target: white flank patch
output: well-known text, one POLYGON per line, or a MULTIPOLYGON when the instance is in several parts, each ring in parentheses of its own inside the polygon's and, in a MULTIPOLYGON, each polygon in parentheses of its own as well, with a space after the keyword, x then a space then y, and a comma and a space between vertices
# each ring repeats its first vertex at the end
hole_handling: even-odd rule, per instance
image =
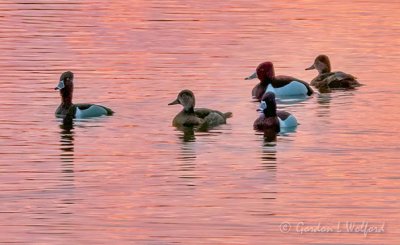
POLYGON ((82 110, 80 110, 77 106, 76 109, 75 118, 79 119, 82 118, 82 110))

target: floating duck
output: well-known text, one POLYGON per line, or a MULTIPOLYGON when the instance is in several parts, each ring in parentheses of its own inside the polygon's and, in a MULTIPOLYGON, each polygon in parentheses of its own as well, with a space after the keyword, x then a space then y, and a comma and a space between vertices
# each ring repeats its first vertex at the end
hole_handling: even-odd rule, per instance
POLYGON ((173 126, 180 127, 184 127, 199 126, 199 128, 204 130, 226 123, 226 119, 232 116, 232 112, 223 113, 219 111, 205 108, 194 108, 195 104, 195 97, 193 92, 189 90, 182 90, 178 95, 176 100, 168 104, 169 105, 181 104, 183 106, 183 110, 174 117, 173 122, 173 126))
POLYGON ((313 91, 309 84, 299 79, 293 77, 287 76, 275 76, 274 66, 272 62, 263 62, 257 67, 256 72, 245 79, 248 80, 256 78, 260 79, 260 83, 255 86, 252 91, 252 97, 260 101, 265 92, 270 92, 274 93, 278 97, 284 98, 287 97, 306 97, 312 95, 313 91))
POLYGON ((93 104, 73 104, 72 100, 73 96, 73 90, 74 86, 73 82, 74 74, 70 71, 62 73, 59 83, 55 89, 60 91, 61 99, 61 103, 57 109, 55 113, 56 117, 69 118, 69 119, 76 118, 86 118, 97 117, 105 115, 109 116, 115 113, 110 109, 104 106, 93 104))
POLYGON ((313 65, 304 70, 309 70, 316 69, 319 73, 317 77, 316 77, 311 81, 311 85, 314 86, 322 92, 326 91, 330 91, 330 89, 341 88, 346 88, 350 89, 362 85, 355 79, 357 78, 353 76, 340 71, 331 72, 331 65, 328 56, 324 55, 320 55, 315 58, 313 65))
POLYGON ((277 108, 275 98, 275 94, 271 92, 266 92, 263 96, 260 105, 259 111, 262 111, 261 115, 254 121, 253 128, 258 131, 271 131, 277 133, 284 131, 288 131, 287 128, 295 128, 298 124, 297 120, 293 115, 288 112, 284 111, 277 111, 277 108))

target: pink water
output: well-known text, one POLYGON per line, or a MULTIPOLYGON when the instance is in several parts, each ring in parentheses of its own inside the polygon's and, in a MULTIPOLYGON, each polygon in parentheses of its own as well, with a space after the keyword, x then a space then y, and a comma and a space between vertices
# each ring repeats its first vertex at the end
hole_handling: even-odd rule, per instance
POLYGON ((291 1, 180 1, 126 0, 106 1, 84 0, 28 1, 2 0, 0 8, 0 243, 9 244, 303 244, 400 244, 400 221, 399 113, 400 89, 398 72, 400 68, 400 25, 398 1, 321 1, 313 0, 291 1), (257 106, 249 96, 255 81, 243 81, 261 61, 274 61, 277 74, 290 75, 309 81, 316 75, 315 71, 304 71, 320 52, 329 55, 334 69, 354 74, 365 85, 357 90, 314 95, 311 99, 295 104, 278 104, 279 108, 289 111, 301 122, 296 132, 278 136, 277 142, 268 143, 251 129, 257 106), (224 125, 209 132, 186 135, 171 126, 172 118, 182 108, 168 105, 184 87, 193 90, 198 106, 233 112, 234 116, 224 125), (71 69, 75 74, 74 101, 105 104, 117 112, 115 116, 76 122, 71 132, 60 128, 61 122, 53 116, 60 101, 58 93, 53 91, 61 72, 71 69), (383 233, 346 232, 345 223, 368 222, 368 227, 383 226, 383 233), (334 232, 305 232, 305 227, 337 228, 338 223, 341 229, 334 232), (287 223, 291 226, 287 232, 281 229, 287 223))

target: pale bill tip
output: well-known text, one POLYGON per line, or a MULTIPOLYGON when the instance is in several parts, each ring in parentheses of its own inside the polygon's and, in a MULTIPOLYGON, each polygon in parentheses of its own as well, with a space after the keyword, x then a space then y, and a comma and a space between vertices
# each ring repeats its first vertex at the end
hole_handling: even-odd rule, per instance
POLYGON ((60 90, 64 88, 65 86, 63 81, 61 81, 63 80, 59 81, 58 85, 56 86, 55 90, 60 90))
POLYGON ((257 72, 255 72, 249 76, 245 78, 245 80, 249 80, 257 78, 257 72))

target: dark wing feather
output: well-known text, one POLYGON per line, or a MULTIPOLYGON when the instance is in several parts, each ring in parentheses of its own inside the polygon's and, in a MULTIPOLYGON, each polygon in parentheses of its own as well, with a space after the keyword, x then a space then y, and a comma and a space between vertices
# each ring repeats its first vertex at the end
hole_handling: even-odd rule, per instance
POLYGON ((283 121, 287 119, 291 114, 289 112, 283 111, 279 111, 278 109, 277 114, 277 116, 283 121))
POLYGON ((204 118, 210 114, 211 111, 212 113, 212 110, 205 108, 196 108, 194 111, 197 117, 202 118, 204 118))

